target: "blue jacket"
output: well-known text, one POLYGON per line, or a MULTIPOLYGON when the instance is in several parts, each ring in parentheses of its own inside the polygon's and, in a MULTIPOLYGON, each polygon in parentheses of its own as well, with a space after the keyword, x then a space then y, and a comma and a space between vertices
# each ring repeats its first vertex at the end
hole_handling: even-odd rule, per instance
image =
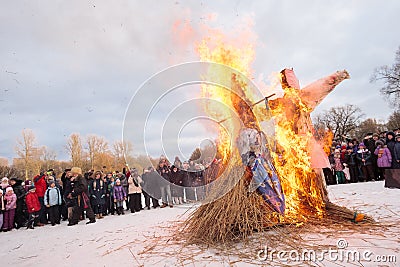
POLYGON ((61 205, 62 201, 60 190, 56 187, 53 188, 49 187, 48 188, 45 193, 44 198, 44 204, 47 205, 53 206, 57 205, 61 205))

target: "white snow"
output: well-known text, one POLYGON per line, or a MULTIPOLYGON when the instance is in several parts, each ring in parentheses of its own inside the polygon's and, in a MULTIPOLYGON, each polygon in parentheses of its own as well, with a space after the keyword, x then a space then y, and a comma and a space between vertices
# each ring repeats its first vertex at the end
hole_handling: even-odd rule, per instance
MULTIPOLYGON (((87 225, 82 221, 77 225, 70 227, 66 226, 67 222, 62 222, 61 225, 38 227, 32 230, 20 229, 0 234, 0 266, 175 266, 183 264, 189 266, 236 266, 271 265, 271 262, 259 260, 255 248, 253 260, 244 262, 235 255, 226 255, 216 250, 209 250, 193 245, 184 248, 175 242, 171 241, 171 230, 175 223, 184 220, 193 209, 193 205, 185 205, 147 210, 132 214, 108 216, 94 224, 87 225)), ((326 244, 335 248, 339 239, 344 239, 348 245, 347 250, 358 250, 361 254, 370 249, 372 260, 378 256, 396 256, 396 262, 386 263, 370 262, 363 260, 359 262, 344 262, 327 259, 321 262, 313 263, 317 266, 400 266, 400 189, 392 189, 384 188, 383 182, 370 182, 357 184, 337 185, 328 187, 331 200, 335 203, 367 213, 384 224, 381 231, 342 232, 337 235, 319 233, 304 235, 312 241, 317 237, 322 238, 326 244)), ((300 262, 295 266, 304 266, 305 262, 300 262)), ((246 246, 244 243, 237 246, 246 246)))

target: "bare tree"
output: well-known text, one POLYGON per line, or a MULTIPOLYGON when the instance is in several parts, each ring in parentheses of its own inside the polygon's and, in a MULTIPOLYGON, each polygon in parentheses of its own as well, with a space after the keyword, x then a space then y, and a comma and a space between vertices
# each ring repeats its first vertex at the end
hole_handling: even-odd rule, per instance
POLYGON ((388 121, 386 125, 388 129, 388 130, 392 130, 400 128, 400 110, 398 111, 394 111, 389 117, 388 121))
POLYGON ((36 138, 32 130, 30 129, 25 129, 23 130, 22 131, 22 140, 21 138, 17 138, 17 144, 15 148, 16 153, 23 163, 23 167, 25 172, 25 180, 29 178, 29 174, 35 170, 36 172, 37 166, 35 166, 35 162, 37 158, 40 154, 38 153, 38 149, 36 145, 36 138))
POLYGON ((42 167, 47 170, 51 168, 54 168, 56 163, 56 159, 57 155, 55 151, 51 149, 46 146, 43 146, 41 149, 41 155, 42 167))
POLYGON ((70 155, 71 159, 72 166, 81 167, 82 167, 82 155, 83 157, 82 151, 83 149, 80 135, 78 133, 74 133, 69 136, 66 146, 66 149, 70 155))
POLYGON ((380 122, 375 119, 369 118, 360 123, 355 132, 355 136, 358 140, 362 140, 366 135, 368 133, 379 133, 387 129, 384 123, 385 122, 380 122))
POLYGON ((334 138, 341 138, 346 135, 353 134, 360 123, 361 119, 364 115, 359 107, 351 104, 347 104, 343 106, 332 107, 331 109, 323 111, 323 112, 315 117, 315 123, 318 127, 322 127, 323 124, 325 127, 331 129, 334 135, 334 138))
POLYGON ((97 167, 101 168, 104 163, 106 163, 107 159, 105 159, 105 155, 109 154, 108 147, 108 142, 102 137, 100 137, 96 135, 88 135, 86 139, 87 149, 88 153, 88 157, 90 164, 92 170, 96 167, 97 167))
POLYGON ((400 46, 396 52, 395 61, 392 66, 385 65, 379 67, 375 69, 373 74, 371 78, 371 82, 382 80, 384 82, 384 86, 381 88, 381 92, 393 107, 400 108, 400 46))
POLYGON ((115 167, 118 168, 123 168, 131 155, 133 148, 132 143, 119 140, 114 142, 113 147, 113 152, 115 163, 115 167))

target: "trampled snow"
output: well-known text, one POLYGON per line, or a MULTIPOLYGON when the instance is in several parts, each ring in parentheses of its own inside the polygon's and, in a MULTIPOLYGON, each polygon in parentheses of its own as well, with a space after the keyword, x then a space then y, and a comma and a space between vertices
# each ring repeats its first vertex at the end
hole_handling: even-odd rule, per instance
MULTIPOLYGON (((8 232, 0 233, 0 266, 179 266, 183 265, 192 266, 239 266, 270 265, 279 266, 279 261, 270 262, 255 250, 253 260, 242 261, 237 255, 222 255, 216 250, 209 250, 193 245, 180 249, 176 243, 169 243, 176 222, 184 220, 196 206, 185 204, 185 205, 147 210, 132 214, 128 212, 124 215, 107 216, 93 224, 86 225, 84 221, 75 226, 67 227, 67 222, 62 222, 61 225, 38 227, 32 230, 21 229, 8 232), (181 253, 187 255, 192 252, 193 257, 188 257, 183 262, 181 253)), ((310 240, 317 236, 330 246, 337 249, 343 245, 342 251, 357 251, 362 258, 349 261, 330 255, 326 254, 324 260, 317 262, 299 262, 291 261, 290 265, 297 266, 369 266, 400 266, 400 189, 392 189, 384 188, 383 182, 368 182, 355 184, 337 185, 328 187, 330 199, 337 204, 369 214, 376 220, 383 223, 382 231, 342 231, 337 235, 318 233, 314 235, 309 235, 310 240)), ((295 257, 293 252, 285 257, 295 257)))

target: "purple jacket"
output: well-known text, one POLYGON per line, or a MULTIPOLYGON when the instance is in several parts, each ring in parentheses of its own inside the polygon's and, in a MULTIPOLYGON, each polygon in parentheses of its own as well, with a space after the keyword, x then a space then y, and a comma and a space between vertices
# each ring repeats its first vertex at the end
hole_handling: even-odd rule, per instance
POLYGON ((6 201, 6 205, 5 210, 6 210, 16 209, 16 204, 17 198, 15 193, 14 193, 11 195, 6 194, 4 197, 4 198, 6 201))
POLYGON ((378 156, 377 161, 377 166, 380 167, 391 167, 392 157, 390 151, 387 147, 382 147, 378 146, 375 151, 374 154, 378 156))
POLYGON ((113 192, 114 200, 119 201, 123 201, 126 196, 126 194, 125 190, 122 185, 115 185, 113 189, 113 192))

